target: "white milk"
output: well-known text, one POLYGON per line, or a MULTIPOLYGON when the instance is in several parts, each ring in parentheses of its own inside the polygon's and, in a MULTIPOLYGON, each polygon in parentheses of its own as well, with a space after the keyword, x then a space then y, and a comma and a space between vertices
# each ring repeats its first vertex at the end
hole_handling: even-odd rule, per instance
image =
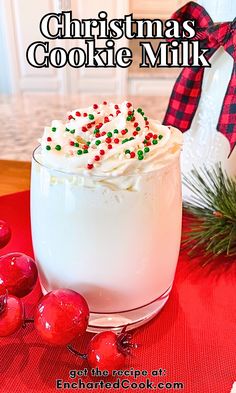
POLYGON ((98 185, 96 181, 89 187, 83 184, 84 180, 81 176, 65 174, 50 170, 34 161, 32 168, 31 201, 32 233, 35 256, 39 267, 42 286, 46 292, 61 287, 74 289, 82 294, 88 302, 90 311, 96 313, 115 313, 141 307, 155 300, 172 286, 178 257, 181 231, 181 192, 179 162, 178 156, 165 168, 135 177, 126 178, 127 184, 134 184, 133 188, 124 190, 113 189, 105 184, 98 185))

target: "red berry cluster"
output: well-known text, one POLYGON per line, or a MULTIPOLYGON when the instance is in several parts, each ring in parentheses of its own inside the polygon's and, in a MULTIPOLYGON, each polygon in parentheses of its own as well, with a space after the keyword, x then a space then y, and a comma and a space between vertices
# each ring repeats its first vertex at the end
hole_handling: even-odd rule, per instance
MULTIPOLYGON (((83 296, 77 292, 69 289, 58 289, 50 292, 41 298, 35 308, 34 318, 29 319, 25 318, 25 313, 22 298, 29 294, 33 289, 36 283, 38 276, 37 266, 32 258, 22 253, 17 252, 4 255, 0 257, 0 337, 10 336, 28 323, 33 323, 37 331, 44 341, 50 344, 57 345, 67 345, 68 350, 75 355, 87 360, 89 366, 93 368, 97 367, 102 371, 106 370, 110 372, 114 369, 121 369, 124 365, 126 355, 130 354, 131 348, 136 348, 136 345, 131 343, 131 334, 126 333, 124 329, 119 335, 111 331, 106 331, 96 334, 89 343, 86 355, 82 354, 75 350, 69 343, 75 338, 85 333, 88 325, 89 315, 89 308, 87 303, 83 296)), ((11 235, 10 227, 4 221, 0 221, 0 248, 2 248, 9 242, 11 235)))

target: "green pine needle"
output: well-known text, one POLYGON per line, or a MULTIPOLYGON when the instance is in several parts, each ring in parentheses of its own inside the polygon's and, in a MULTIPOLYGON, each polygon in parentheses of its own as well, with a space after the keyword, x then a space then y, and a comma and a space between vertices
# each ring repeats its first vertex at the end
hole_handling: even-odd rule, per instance
POLYGON ((222 169, 220 163, 208 170, 205 166, 198 171, 195 169, 191 171, 190 175, 184 176, 183 183, 194 193, 189 202, 184 202, 184 210, 191 214, 190 224, 184 235, 183 244, 189 251, 189 255, 194 257, 200 254, 204 256, 209 260, 220 255, 231 257, 236 255, 236 178, 229 177, 222 169))

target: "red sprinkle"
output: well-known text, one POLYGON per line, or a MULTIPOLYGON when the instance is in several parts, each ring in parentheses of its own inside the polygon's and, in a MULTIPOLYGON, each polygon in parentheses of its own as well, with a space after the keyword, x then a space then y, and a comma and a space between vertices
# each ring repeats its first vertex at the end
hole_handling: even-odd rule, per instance
POLYGON ((117 104, 115 105, 114 106, 115 109, 119 109, 119 107, 117 104))
POLYGON ((104 131, 102 131, 101 136, 107 135, 106 134, 106 132, 104 131))
POLYGON ((151 142, 149 140, 146 144, 146 146, 150 146, 151 144, 151 142))
POLYGON ((87 117, 87 113, 83 113, 83 116, 86 117, 87 117))
POLYGON ((110 144, 107 145, 108 149, 112 149, 112 145, 110 144))
POLYGON ((82 128, 82 132, 86 132, 87 131, 87 127, 83 126, 82 128))
POLYGON ((111 143, 111 138, 107 137, 105 140, 106 143, 111 143))
POLYGON ((150 137, 148 138, 153 138, 153 134, 150 132, 146 135, 150 137))
POLYGON ((98 105, 96 104, 94 104, 93 107, 94 109, 98 109, 98 105))
POLYGON ((130 116, 134 113, 132 111, 128 111, 128 115, 130 116))
POLYGON ((116 115, 118 115, 122 112, 119 110, 118 110, 116 111, 116 115))
POLYGON ((85 145, 84 144, 83 149, 87 149, 86 150, 90 147, 87 145, 85 145))
POLYGON ((94 158, 95 161, 99 161, 100 160, 100 156, 96 155, 94 158))
POLYGON ((99 123, 96 127, 98 129, 100 129, 103 125, 103 123, 99 123))
POLYGON ((72 141, 70 141, 70 145, 73 146, 74 146, 74 142, 72 141))
POLYGON ((107 105, 107 101, 103 101, 103 105, 107 105))
POLYGON ((49 142, 53 140, 52 139, 51 137, 47 137, 47 141, 49 142))
POLYGON ((130 158, 134 158, 135 156, 135 152, 130 152, 130 158))
POLYGON ((145 125, 149 125, 149 121, 145 121, 145 125))
POLYGON ((75 118, 71 115, 69 115, 68 118, 68 120, 74 119, 75 118))
POLYGON ((118 144, 119 143, 119 139, 117 138, 115 138, 114 141, 114 143, 118 144))
POLYGON ((133 132, 133 136, 135 136, 139 134, 137 133, 139 132, 135 131, 133 132))
POLYGON ((157 139, 158 138, 157 134, 154 134, 153 137, 153 139, 157 139))
POLYGON ((113 117, 113 114, 110 114, 108 115, 113 117))
POLYGON ((96 133, 95 137, 98 138, 102 135, 100 133, 96 133))
POLYGON ((150 136, 147 134, 145 138, 147 141, 150 139, 150 136))
POLYGON ((134 125, 135 128, 138 127, 138 122, 135 122, 134 125))
POLYGON ((108 117, 104 117, 104 123, 105 123, 109 122, 109 118, 108 117))
POLYGON ((77 117, 81 116, 81 114, 78 110, 75 114, 77 115, 75 116, 79 116, 77 117))
POLYGON ((87 123, 87 127, 89 130, 92 126, 92 124, 90 122, 88 125, 87 123))
POLYGON ((102 148, 99 153, 101 154, 99 155, 104 155, 105 153, 105 152, 102 148))
POLYGON ((91 163, 87 164, 87 168, 89 169, 93 169, 93 164, 89 164, 91 163))
POLYGON ((127 108, 129 108, 133 105, 129 102, 126 104, 127 108))
POLYGON ((121 129, 121 134, 124 135, 128 132, 124 129, 122 131, 121 129))

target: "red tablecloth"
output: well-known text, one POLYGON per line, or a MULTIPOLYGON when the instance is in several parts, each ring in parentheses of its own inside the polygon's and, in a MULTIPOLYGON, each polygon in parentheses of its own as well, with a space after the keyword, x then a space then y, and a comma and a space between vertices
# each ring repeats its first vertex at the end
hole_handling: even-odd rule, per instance
MULTIPOLYGON (((236 263, 220 263, 203 268, 198 261, 190 261, 185 253, 181 252, 174 285, 170 298, 164 308, 156 318, 137 331, 135 341, 141 344, 134 357, 128 359, 126 369, 131 368, 150 371, 161 368, 165 370, 165 376, 149 376, 150 380, 156 384, 160 382, 183 382, 184 389, 160 389, 155 391, 182 391, 186 393, 229 393, 236 378, 235 373, 235 355, 236 351, 235 340, 235 297, 236 263)), ((28 326, 9 338, 0 338, 0 392, 9 393, 70 391, 74 390, 56 390, 56 380, 77 381, 69 378, 69 371, 82 369, 87 366, 83 361, 74 357, 62 347, 52 347, 45 345, 32 326, 28 326)), ((33 256, 31 241, 29 210, 29 192, 23 192, 0 198, 0 218, 9 222, 12 228, 13 236, 8 246, 1 250, 1 254, 12 251, 20 251, 33 256)), ((28 316, 32 313, 33 306, 40 296, 39 284, 32 294, 25 298, 28 316)), ((74 344, 84 352, 91 335, 87 333, 83 340, 74 344)), ((83 379, 84 382, 93 381, 98 381, 103 378, 94 378, 90 376, 83 379)), ((132 390, 122 388, 115 390, 114 388, 109 391, 125 392, 132 390)), ((148 377, 138 377, 135 382, 143 381, 148 377)), ((146 388, 139 391, 152 391, 146 388)), ((76 389, 73 391, 88 391, 76 389)), ((109 380, 114 382, 116 378, 109 380)), ((133 377, 129 380, 135 381, 133 377)))

